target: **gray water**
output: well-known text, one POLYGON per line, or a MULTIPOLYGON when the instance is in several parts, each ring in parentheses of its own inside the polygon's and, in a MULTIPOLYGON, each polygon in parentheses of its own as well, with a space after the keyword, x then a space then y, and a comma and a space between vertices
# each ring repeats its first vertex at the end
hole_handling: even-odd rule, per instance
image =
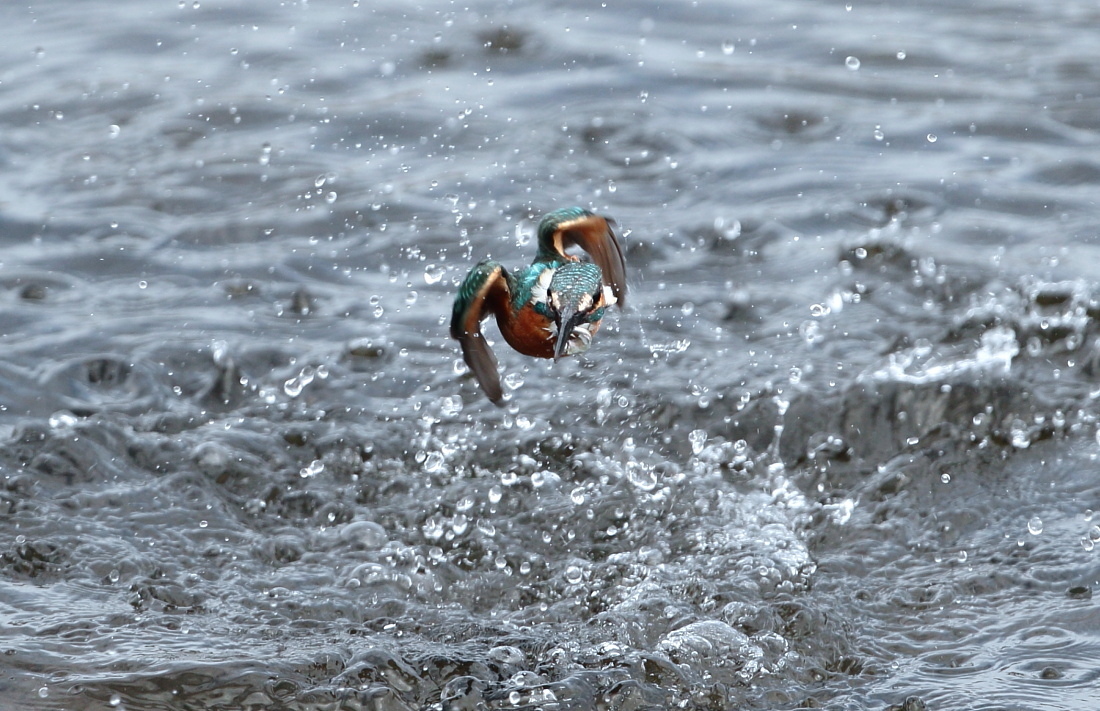
POLYGON ((38 1, 0 4, 0 707, 15 709, 906 709, 1092 709, 1100 689, 1098 402, 1100 395, 1100 207, 1100 9, 1088 2, 480 2, 38 1), (544 212, 574 203, 616 218, 626 233, 631 308, 609 319, 586 357, 543 363, 512 353, 494 334, 509 401, 498 410, 475 387, 445 329, 456 284, 485 255, 519 266, 533 256, 533 227, 544 212))

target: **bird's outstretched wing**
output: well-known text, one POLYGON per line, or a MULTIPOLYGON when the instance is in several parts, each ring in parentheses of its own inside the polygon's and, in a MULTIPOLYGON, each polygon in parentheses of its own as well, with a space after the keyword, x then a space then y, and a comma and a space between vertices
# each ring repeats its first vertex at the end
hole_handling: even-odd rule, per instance
POLYGON ((614 221, 579 207, 559 209, 547 214, 540 223, 538 230, 539 251, 537 259, 549 260, 556 259, 568 259, 564 251, 575 244, 590 255, 603 274, 604 283, 612 289, 620 307, 625 305, 626 290, 625 261, 620 238, 614 221))
POLYGON ((497 261, 485 260, 476 265, 467 276, 460 287, 454 303, 450 330, 451 336, 460 342, 465 362, 475 376, 481 388, 494 404, 501 405, 503 396, 496 360, 482 333, 481 322, 491 313, 495 314, 511 297, 511 287, 506 270, 497 261))

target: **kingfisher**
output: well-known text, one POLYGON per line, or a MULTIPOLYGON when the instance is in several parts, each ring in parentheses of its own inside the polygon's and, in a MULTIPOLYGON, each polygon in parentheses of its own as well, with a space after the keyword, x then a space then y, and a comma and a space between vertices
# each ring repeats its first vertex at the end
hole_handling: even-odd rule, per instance
POLYGON ((481 322, 491 314, 495 315, 501 334, 512 348, 527 356, 555 359, 586 352, 609 306, 624 307, 626 292, 624 257, 615 221, 579 207, 557 209, 544 216, 537 228, 537 252, 531 265, 512 273, 495 260, 486 259, 474 266, 462 283, 454 302, 450 331, 451 336, 460 342, 465 362, 490 400, 498 406, 502 405, 503 395, 495 358, 482 333, 481 322), (575 245, 590 255, 592 261, 583 261, 565 251, 575 245))

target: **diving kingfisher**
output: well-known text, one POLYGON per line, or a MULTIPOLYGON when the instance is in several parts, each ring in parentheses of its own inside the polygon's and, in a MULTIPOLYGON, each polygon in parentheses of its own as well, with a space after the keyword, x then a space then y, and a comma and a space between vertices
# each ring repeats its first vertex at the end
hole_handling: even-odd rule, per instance
POLYGON ((512 348, 526 356, 554 358, 586 352, 608 307, 617 304, 622 309, 626 297, 625 261, 614 221, 579 207, 557 209, 544 216, 537 229, 538 250, 531 265, 513 274, 496 261, 488 259, 479 262, 468 274, 460 287, 453 306, 450 334, 460 342, 465 362, 490 400, 498 406, 502 404, 503 395, 495 358, 481 331, 481 322, 491 314, 495 316, 501 333, 512 348), (565 252, 571 246, 578 246, 592 257, 593 262, 585 262, 565 252))

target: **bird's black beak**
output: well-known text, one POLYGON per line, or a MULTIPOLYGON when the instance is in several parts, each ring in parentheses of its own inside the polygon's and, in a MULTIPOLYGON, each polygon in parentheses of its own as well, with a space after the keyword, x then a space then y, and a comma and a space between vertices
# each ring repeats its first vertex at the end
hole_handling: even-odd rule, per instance
POLYGON ((583 314, 578 312, 574 307, 567 306, 555 316, 558 328, 557 334, 557 338, 554 350, 554 357, 555 361, 565 354, 566 349, 577 323, 583 318, 583 314))

